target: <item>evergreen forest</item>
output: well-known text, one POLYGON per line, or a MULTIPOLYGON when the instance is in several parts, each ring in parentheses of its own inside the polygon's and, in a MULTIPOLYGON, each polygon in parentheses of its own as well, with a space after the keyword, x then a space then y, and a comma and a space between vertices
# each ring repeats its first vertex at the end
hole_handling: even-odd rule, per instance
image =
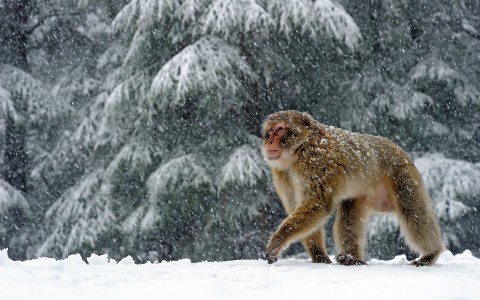
MULTIPOLYGON (((408 152, 421 172, 441 225, 444 243, 454 254, 469 248, 478 257, 480 253, 480 1, 476 0, 33 0, 0 0, 0 249, 7 249, 11 259, 22 260, 48 256, 59 259, 78 253, 85 258, 96 252, 117 259, 130 256, 138 263, 189 258, 193 261, 212 261, 263 258, 268 237, 286 215, 272 186, 270 171, 260 154, 260 126, 267 115, 280 110, 291 109, 308 112, 319 122, 357 132, 386 136, 408 152)), ((367 256, 384 259, 408 252, 394 217, 383 215, 369 220, 367 256)), ((299 243, 287 250, 285 255, 307 256, 299 243)), ((334 216, 327 222, 327 246, 333 255, 331 231, 334 216)))

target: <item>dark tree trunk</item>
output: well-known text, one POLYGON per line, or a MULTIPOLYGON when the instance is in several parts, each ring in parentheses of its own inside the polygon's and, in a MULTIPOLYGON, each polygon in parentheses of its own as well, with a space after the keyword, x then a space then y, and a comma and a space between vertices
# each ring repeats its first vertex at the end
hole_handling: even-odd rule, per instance
MULTIPOLYGON (((260 96, 261 98, 259 87, 258 78, 252 78, 244 77, 242 80, 247 93, 247 98, 245 102, 244 110, 245 120, 245 126, 248 132, 254 135, 260 136, 261 114, 261 110, 258 104, 261 101, 260 96)), ((255 67, 255 59, 254 55, 257 52, 254 45, 250 45, 246 42, 246 38, 244 34, 240 34, 240 47, 242 55, 246 60, 250 66, 254 71, 255 67)))
POLYGON ((2 42, 3 54, 3 62, 17 67, 27 72, 29 71, 29 66, 27 57, 28 27, 28 20, 31 9, 31 3, 27 0, 4 0, 3 3, 5 18, 2 26, 3 32, 0 33, 4 37, 2 42))
POLYGON ((380 28, 380 24, 383 12, 383 0, 369 0, 369 17, 370 25, 373 30, 373 43, 372 47, 374 52, 379 53, 383 51, 382 34, 382 29, 380 28))
POLYGON ((410 35, 412 40, 415 41, 424 33, 421 22, 420 12, 422 12, 422 10, 421 3, 417 0, 413 0, 408 2, 408 8, 409 10, 407 12, 409 25, 410 27, 410 35))
POLYGON ((246 103, 244 111, 246 119, 246 123, 245 125, 249 133, 253 135, 259 136, 261 129, 260 130, 262 120, 261 119, 261 110, 258 104, 261 101, 259 93, 258 83, 256 81, 252 81, 247 83, 248 94, 249 98, 246 103))
MULTIPOLYGON (((12 65, 26 72, 30 71, 28 60, 27 41, 28 43, 28 24, 29 18, 32 8, 31 1, 27 0, 3 0, 4 18, 0 27, 2 31, 0 34, 2 42, 2 58, 0 59, 3 63, 12 65)), ((26 192, 26 188, 27 162, 25 116, 21 116, 25 111, 26 104, 21 102, 26 100, 20 95, 12 95, 12 96, 21 98, 15 99, 17 112, 21 115, 16 121, 11 114, 7 114, 5 133, 4 167, 3 174, 5 180, 18 190, 26 192)))
POLYGON ((26 182, 27 164, 26 143, 25 138, 26 132, 24 124, 20 123, 16 123, 11 115, 7 114, 5 134, 4 175, 5 180, 15 188, 26 193, 26 182))

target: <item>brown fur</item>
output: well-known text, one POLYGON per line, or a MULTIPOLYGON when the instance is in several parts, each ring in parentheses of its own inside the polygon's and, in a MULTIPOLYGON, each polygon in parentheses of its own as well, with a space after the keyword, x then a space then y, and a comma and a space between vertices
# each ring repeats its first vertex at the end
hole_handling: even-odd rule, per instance
POLYGON ((371 213, 395 213, 408 245, 422 256, 413 265, 432 265, 444 248, 439 227, 421 177, 409 156, 395 144, 382 137, 354 133, 320 124, 307 114, 294 111, 284 111, 269 116, 263 125, 263 133, 262 152, 267 162, 271 166, 274 186, 288 214, 270 239, 267 248, 267 254, 270 263, 275 261, 280 252, 293 242, 301 240, 304 246, 314 262, 330 263, 325 248, 323 234, 323 227, 327 218, 337 205, 337 214, 334 227, 334 238, 338 253, 337 262, 348 265, 363 263, 365 240, 365 223, 371 213))

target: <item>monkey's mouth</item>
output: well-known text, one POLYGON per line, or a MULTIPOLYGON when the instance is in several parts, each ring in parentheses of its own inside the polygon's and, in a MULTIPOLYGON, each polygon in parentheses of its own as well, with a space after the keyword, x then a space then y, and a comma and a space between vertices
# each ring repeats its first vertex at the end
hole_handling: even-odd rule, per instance
POLYGON ((279 150, 267 150, 267 155, 268 159, 270 159, 271 160, 280 158, 281 154, 281 151, 279 150))

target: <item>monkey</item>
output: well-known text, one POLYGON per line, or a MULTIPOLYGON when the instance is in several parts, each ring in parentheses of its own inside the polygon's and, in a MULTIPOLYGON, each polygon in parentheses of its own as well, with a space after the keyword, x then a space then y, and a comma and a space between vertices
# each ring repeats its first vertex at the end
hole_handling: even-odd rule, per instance
POLYGON ((333 232, 337 263, 343 265, 365 265, 364 257, 366 221, 373 213, 392 213, 396 217, 402 233, 409 248, 421 256, 410 264, 416 266, 429 266, 434 264, 445 247, 442 239, 439 225, 420 174, 410 157, 397 145, 386 138, 372 135, 356 133, 320 123, 307 113, 290 110, 275 113, 268 116, 262 125, 262 136, 261 153, 271 169, 273 185, 288 215, 281 223, 268 241, 266 257, 269 264, 276 262, 279 254, 293 242, 301 241, 312 261, 316 263, 332 263, 325 248, 324 233, 324 226, 329 216, 336 210, 333 232))

